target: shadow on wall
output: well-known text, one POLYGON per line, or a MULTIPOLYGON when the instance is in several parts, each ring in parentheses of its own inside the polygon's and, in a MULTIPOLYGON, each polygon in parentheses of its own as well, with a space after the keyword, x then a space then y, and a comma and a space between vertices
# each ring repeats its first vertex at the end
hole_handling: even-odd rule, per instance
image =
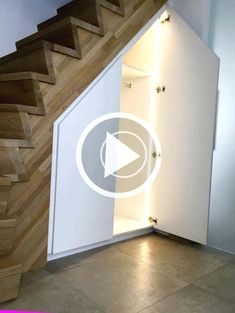
POLYGON ((42 0, 38 1, 34 0, 31 1, 27 0, 9 0, 7 1, 0 1, 0 57, 1 57, 15 51, 15 42, 37 31, 37 24, 55 15, 56 13, 56 9, 72 0, 42 0))

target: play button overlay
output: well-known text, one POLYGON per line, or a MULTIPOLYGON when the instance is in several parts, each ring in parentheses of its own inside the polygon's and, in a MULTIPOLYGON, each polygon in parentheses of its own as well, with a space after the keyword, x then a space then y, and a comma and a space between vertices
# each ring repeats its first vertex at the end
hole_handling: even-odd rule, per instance
POLYGON ((120 112, 103 115, 92 121, 83 131, 78 141, 76 155, 77 165, 81 176, 88 186, 101 195, 114 198, 123 198, 132 196, 144 190, 155 178, 160 168, 161 162, 161 148, 160 143, 153 129, 143 120, 133 115, 120 112))
POLYGON ((105 156, 105 164, 102 157, 102 152, 103 148, 102 146, 101 153, 101 160, 102 164, 104 167, 104 176, 105 178, 109 176, 110 175, 114 175, 117 177, 119 176, 114 174, 116 172, 122 168, 128 165, 141 157, 140 155, 119 140, 113 135, 108 132, 106 134, 106 141, 103 143, 106 145, 105 156))

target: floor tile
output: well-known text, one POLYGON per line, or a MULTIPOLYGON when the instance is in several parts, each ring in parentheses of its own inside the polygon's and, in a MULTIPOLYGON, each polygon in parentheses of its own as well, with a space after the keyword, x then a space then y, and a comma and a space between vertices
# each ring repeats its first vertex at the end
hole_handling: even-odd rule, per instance
POLYGON ((182 288, 188 284, 183 281, 159 271, 145 263, 135 259, 132 259, 124 255, 119 256, 119 257, 107 260, 105 258, 102 262, 86 264, 84 267, 78 267, 62 272, 55 275, 74 288, 80 290, 105 309, 106 313, 134 313, 182 288))
POLYGON ((157 268, 162 271, 166 272, 190 283, 216 270, 229 263, 229 258, 223 255, 217 254, 207 250, 203 249, 196 245, 184 244, 170 240, 165 240, 160 237, 159 239, 152 238, 149 242, 147 239, 135 245, 134 247, 130 245, 128 249, 120 245, 118 248, 127 255, 137 258, 157 268))
POLYGON ((105 259, 112 259, 122 254, 122 252, 112 246, 108 246, 104 247, 88 251, 81 253, 56 260, 48 263, 46 269, 51 274, 70 269, 74 267, 81 266, 94 262, 96 263, 98 262, 102 262, 104 258, 105 259))
POLYGON ((161 234, 151 233, 153 234, 149 234, 135 238, 117 243, 114 245, 112 246, 124 252, 127 251, 134 249, 141 249, 139 248, 148 249, 155 248, 157 244, 162 244, 166 243, 166 245, 169 241, 168 237, 167 236, 159 235, 161 234))
POLYGON ((21 289, 20 294, 18 299, 0 306, 0 310, 16 310, 48 312, 59 313, 103 313, 99 306, 98 306, 86 296, 77 290, 75 292, 71 287, 67 286, 57 278, 50 276, 35 283, 33 283, 21 289))
POLYGON ((235 313, 235 304, 232 302, 221 298, 217 296, 194 285, 191 285, 184 288, 172 295, 166 298, 152 306, 145 309, 140 313, 235 313))
POLYGON ((229 264, 218 270, 204 277, 198 281, 197 280, 196 285, 200 286, 218 295, 235 302, 235 264, 229 264))
POLYGON ((145 313, 205 313, 209 312, 216 313, 235 313, 233 299, 235 287, 235 264, 231 262, 230 258, 202 249, 198 245, 170 240, 165 236, 151 234, 109 246, 93 250, 48 263, 47 270, 36 271, 29 273, 23 274, 22 285, 19 298, 15 301, 1 305, 0 309, 17 310, 29 310, 59 313, 136 313, 141 311, 145 313), (189 286, 190 281, 195 281, 194 285, 189 286))
POLYGON ((33 283, 37 282, 51 275, 48 271, 44 270, 36 270, 34 271, 33 271, 25 273, 22 274, 21 283, 21 288, 33 283))

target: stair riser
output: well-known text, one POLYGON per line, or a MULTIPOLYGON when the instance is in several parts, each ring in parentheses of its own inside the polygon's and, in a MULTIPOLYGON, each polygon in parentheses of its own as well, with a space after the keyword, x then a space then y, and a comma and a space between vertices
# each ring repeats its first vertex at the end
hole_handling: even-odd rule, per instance
POLYGON ((3 302, 17 298, 19 289, 21 274, 16 274, 14 275, 2 278, 0 278, 0 302, 3 302))
POLYGON ((59 9, 57 11, 58 15, 62 17, 67 16, 72 16, 82 20, 96 26, 100 26, 99 6, 97 5, 97 1, 95 0, 76 0, 65 5, 59 9))
POLYGON ((0 102, 1 106, 5 104, 17 104, 38 108, 40 112, 44 112, 44 106, 43 101, 40 90, 39 82, 34 80, 17 80, 19 81, 14 81, 0 82, 0 102))
POLYGON ((66 5, 58 10, 58 15, 38 25, 38 30, 42 30, 63 18, 69 16, 76 18, 99 28, 100 34, 104 34, 104 30, 101 12, 101 6, 104 6, 110 10, 118 14, 124 15, 124 6, 122 0, 113 0, 109 1, 105 0, 100 1, 94 0, 82 0, 78 1, 74 1, 66 5))
POLYGON ((19 112, 2 112, 0 116, 0 145, 7 146, 32 147, 32 133, 31 126, 29 118, 28 113, 19 112))
MULTIPOLYGON (((11 186, 1 186, 0 184, 0 214, 4 214, 6 213, 8 197, 9 197, 9 191, 11 186)), ((1 163, 0 166, 2 166, 1 163)))
MULTIPOLYGON (((11 177, 13 183, 14 182, 23 181, 27 181, 27 174, 23 160, 19 150, 16 148, 6 148, 5 150, 1 149, 0 152, 0 175, 3 175, 11 177)), ((5 198, 10 190, 10 187, 7 191, 4 187, 0 186, 1 192, 0 191, 1 197, 1 201, 5 201, 4 197, 5 198)))
POLYGON ((7 209, 7 201, 0 200, 0 214, 5 214, 7 209))
POLYGON ((87 54, 98 42, 100 40, 100 36, 96 35, 95 34, 81 29, 77 29, 81 50, 81 55, 83 56, 87 54))
POLYGON ((16 219, 10 219, 6 216, 8 215, 1 215, 0 218, 0 256, 4 256, 8 255, 12 252, 13 246, 15 242, 16 234, 16 219))
POLYGON ((10 73, 19 72, 30 71, 40 73, 46 75, 53 75, 51 71, 52 67, 48 66, 45 53, 45 49, 41 48, 26 55, 19 56, 16 52, 15 56, 15 60, 12 56, 12 59, 8 61, 4 62, 0 62, 0 73, 10 73))
POLYGON ((77 34, 76 29, 78 28, 70 23, 66 24, 68 25, 61 26, 56 29, 51 28, 53 29, 46 31, 48 32, 43 32, 40 34, 33 35, 28 37, 23 40, 16 43, 17 48, 21 49, 20 48, 33 43, 34 41, 41 40, 45 40, 68 48, 73 49, 77 51, 78 55, 80 55, 80 51, 79 40, 77 36, 76 37, 77 34))
MULTIPOLYGON (((15 241, 16 234, 14 230, 9 236, 9 238, 4 238, 2 239, 0 238, 0 256, 7 256, 11 254, 12 253, 15 241)), ((0 236, 1 238, 1 228, 0 230, 0 236)))

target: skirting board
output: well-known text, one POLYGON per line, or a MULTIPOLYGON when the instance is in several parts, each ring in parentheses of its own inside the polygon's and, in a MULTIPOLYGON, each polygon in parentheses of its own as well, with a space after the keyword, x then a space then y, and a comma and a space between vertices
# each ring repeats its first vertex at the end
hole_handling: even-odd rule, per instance
POLYGON ((148 234, 155 232, 153 228, 154 227, 150 226, 145 228, 128 232, 127 232, 113 236, 114 237, 109 240, 101 242, 91 245, 67 251, 62 253, 56 254, 49 254, 48 257, 48 261, 50 261, 62 258, 68 256, 83 252, 101 247, 130 239, 142 236, 148 234))
MULTIPOLYGON (((201 248, 215 253, 219 253, 219 254, 231 257, 235 262, 235 254, 231 252, 214 247, 206 245, 204 245, 197 243, 197 245, 201 247, 201 248)), ((172 240, 179 241, 182 243, 185 241, 186 242, 190 242, 189 240, 175 236, 171 234, 165 232, 157 229, 158 228, 153 228, 153 232, 157 233, 158 234, 166 236, 171 238, 172 240)))

